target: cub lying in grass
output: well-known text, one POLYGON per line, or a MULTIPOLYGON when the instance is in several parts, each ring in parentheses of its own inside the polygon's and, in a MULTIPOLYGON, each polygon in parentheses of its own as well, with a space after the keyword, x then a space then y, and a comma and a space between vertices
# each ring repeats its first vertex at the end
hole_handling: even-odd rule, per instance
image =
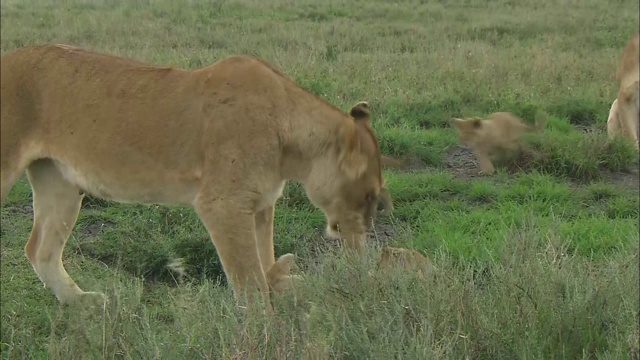
POLYGON ((451 119, 450 123, 457 131, 460 143, 473 151, 480 164, 480 174, 491 175, 495 173, 495 169, 491 159, 496 155, 517 150, 521 147, 520 140, 524 133, 532 131, 542 131, 546 125, 548 119, 545 113, 539 112, 536 114, 535 125, 531 126, 525 123, 519 118, 512 114, 507 112, 498 112, 490 115, 488 120, 476 117, 467 119, 455 118, 451 119))
POLYGON ((378 268, 387 270, 397 266, 407 269, 415 270, 420 278, 425 278, 425 275, 429 273, 433 270, 433 265, 429 259, 417 251, 411 249, 391 247, 385 247, 382 251, 378 268))

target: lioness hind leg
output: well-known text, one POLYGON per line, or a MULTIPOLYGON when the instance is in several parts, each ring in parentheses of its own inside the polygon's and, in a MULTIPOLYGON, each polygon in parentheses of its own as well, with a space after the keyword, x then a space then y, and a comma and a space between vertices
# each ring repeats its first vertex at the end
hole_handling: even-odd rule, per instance
POLYGON ((232 284, 234 295, 238 304, 251 304, 256 300, 254 297, 256 290, 262 295, 267 312, 272 311, 267 280, 261 263, 259 250, 257 246, 254 214, 234 200, 214 201, 209 201, 203 198, 199 198, 194 205, 196 211, 210 235, 221 262, 228 281, 232 284))
POLYGON ((0 204, 4 205, 4 203, 9 192, 13 186, 19 175, 24 169, 21 169, 21 171, 17 171, 9 169, 10 168, 5 168, 4 164, 3 164, 0 177, 0 185, 1 189, 0 196, 0 204))
POLYGON ((609 139, 613 139, 617 137, 621 134, 621 129, 619 121, 617 99, 615 99, 612 104, 609 113, 607 121, 607 131, 609 139))
POLYGON ((104 295, 100 293, 85 292, 80 289, 66 271, 62 262, 63 249, 77 219, 83 197, 80 193, 78 188, 66 181, 51 160, 38 160, 30 165, 27 169, 27 174, 33 193, 34 222, 31 235, 25 247, 26 255, 45 287, 50 289, 62 304, 70 304, 87 299, 104 301, 104 295))
POLYGON ((7 196, 14 184, 29 164, 15 154, 9 154, 4 148, 0 160, 0 186, 1 190, 0 195, 0 204, 4 204, 7 196))

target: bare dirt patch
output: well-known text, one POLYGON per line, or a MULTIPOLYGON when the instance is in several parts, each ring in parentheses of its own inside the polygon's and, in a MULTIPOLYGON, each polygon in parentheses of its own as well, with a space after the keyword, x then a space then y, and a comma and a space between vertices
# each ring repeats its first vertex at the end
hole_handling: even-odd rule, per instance
POLYGON ((78 230, 78 238, 83 239, 97 239, 98 235, 106 230, 115 226, 115 223, 108 221, 103 222, 101 221, 97 221, 92 223, 91 223, 78 230))
POLYGON ((628 189, 637 191, 640 190, 640 183, 639 168, 637 163, 634 168, 626 172, 606 173, 603 178, 603 181, 608 184, 610 184, 628 189))
POLYGON ((482 177, 479 173, 480 170, 478 161, 472 152, 466 148, 458 147, 453 147, 448 153, 444 161, 445 167, 454 174, 455 177, 461 179, 473 179, 482 177))
POLYGON ((31 218, 33 218, 33 207, 30 205, 14 205, 10 206, 7 206, 6 209, 9 213, 19 215, 25 216, 31 218))

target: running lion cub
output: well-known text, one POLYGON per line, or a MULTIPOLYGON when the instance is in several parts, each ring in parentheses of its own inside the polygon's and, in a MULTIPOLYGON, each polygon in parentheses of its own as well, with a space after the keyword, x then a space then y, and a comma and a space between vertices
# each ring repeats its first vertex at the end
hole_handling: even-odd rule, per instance
POLYGON ((522 120, 511 113, 507 112, 497 112, 490 115, 488 120, 476 117, 467 119, 455 118, 451 119, 450 123, 457 131, 460 143, 473 151, 479 162, 480 168, 480 174, 491 175, 495 173, 495 169, 491 159, 498 153, 512 152, 520 148, 520 140, 524 133, 532 131, 541 132, 545 127, 548 119, 547 115, 542 112, 537 112, 534 126, 526 124, 522 120))

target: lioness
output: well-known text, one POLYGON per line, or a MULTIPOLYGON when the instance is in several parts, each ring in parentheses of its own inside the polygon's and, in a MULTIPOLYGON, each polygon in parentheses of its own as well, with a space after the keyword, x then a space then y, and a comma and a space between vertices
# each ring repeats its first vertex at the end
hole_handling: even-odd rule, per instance
POLYGON ((193 207, 208 231, 238 301, 258 289, 271 312, 267 275, 275 263, 273 237, 274 206, 288 180, 300 181, 312 203, 323 211, 328 221, 327 235, 344 239, 347 249, 364 251, 366 231, 371 226, 383 181, 380 150, 371 126, 370 110, 366 101, 355 104, 347 114, 300 87, 281 72, 262 60, 248 56, 231 56, 204 68, 191 71, 153 66, 137 61, 98 53, 66 45, 45 45, 19 49, 1 58, 1 198, 3 204, 14 183, 25 169, 33 192, 34 223, 25 249, 26 255, 40 279, 64 305, 84 299, 104 299, 103 294, 82 291, 66 272, 61 259, 63 248, 75 224, 84 194, 121 202, 189 205, 193 207))
POLYGON ((508 112, 498 112, 490 115, 489 119, 484 119, 475 117, 468 119, 452 118, 449 123, 457 130, 460 143, 473 151, 479 161, 480 169, 480 174, 491 175, 495 173, 495 169, 491 160, 491 158, 499 152, 504 152, 517 150, 520 146, 520 139, 525 132, 534 131, 542 131, 546 125, 548 119, 544 113, 538 112, 535 119, 535 126, 530 126, 514 115, 508 112))
POLYGON ((624 48, 616 73, 616 80, 618 88, 618 92, 617 97, 612 104, 607 121, 607 130, 609 138, 613 139, 619 136, 626 137, 635 143, 636 148, 640 149, 639 139, 640 129, 640 88, 639 83, 640 53, 640 32, 636 32, 624 48))

